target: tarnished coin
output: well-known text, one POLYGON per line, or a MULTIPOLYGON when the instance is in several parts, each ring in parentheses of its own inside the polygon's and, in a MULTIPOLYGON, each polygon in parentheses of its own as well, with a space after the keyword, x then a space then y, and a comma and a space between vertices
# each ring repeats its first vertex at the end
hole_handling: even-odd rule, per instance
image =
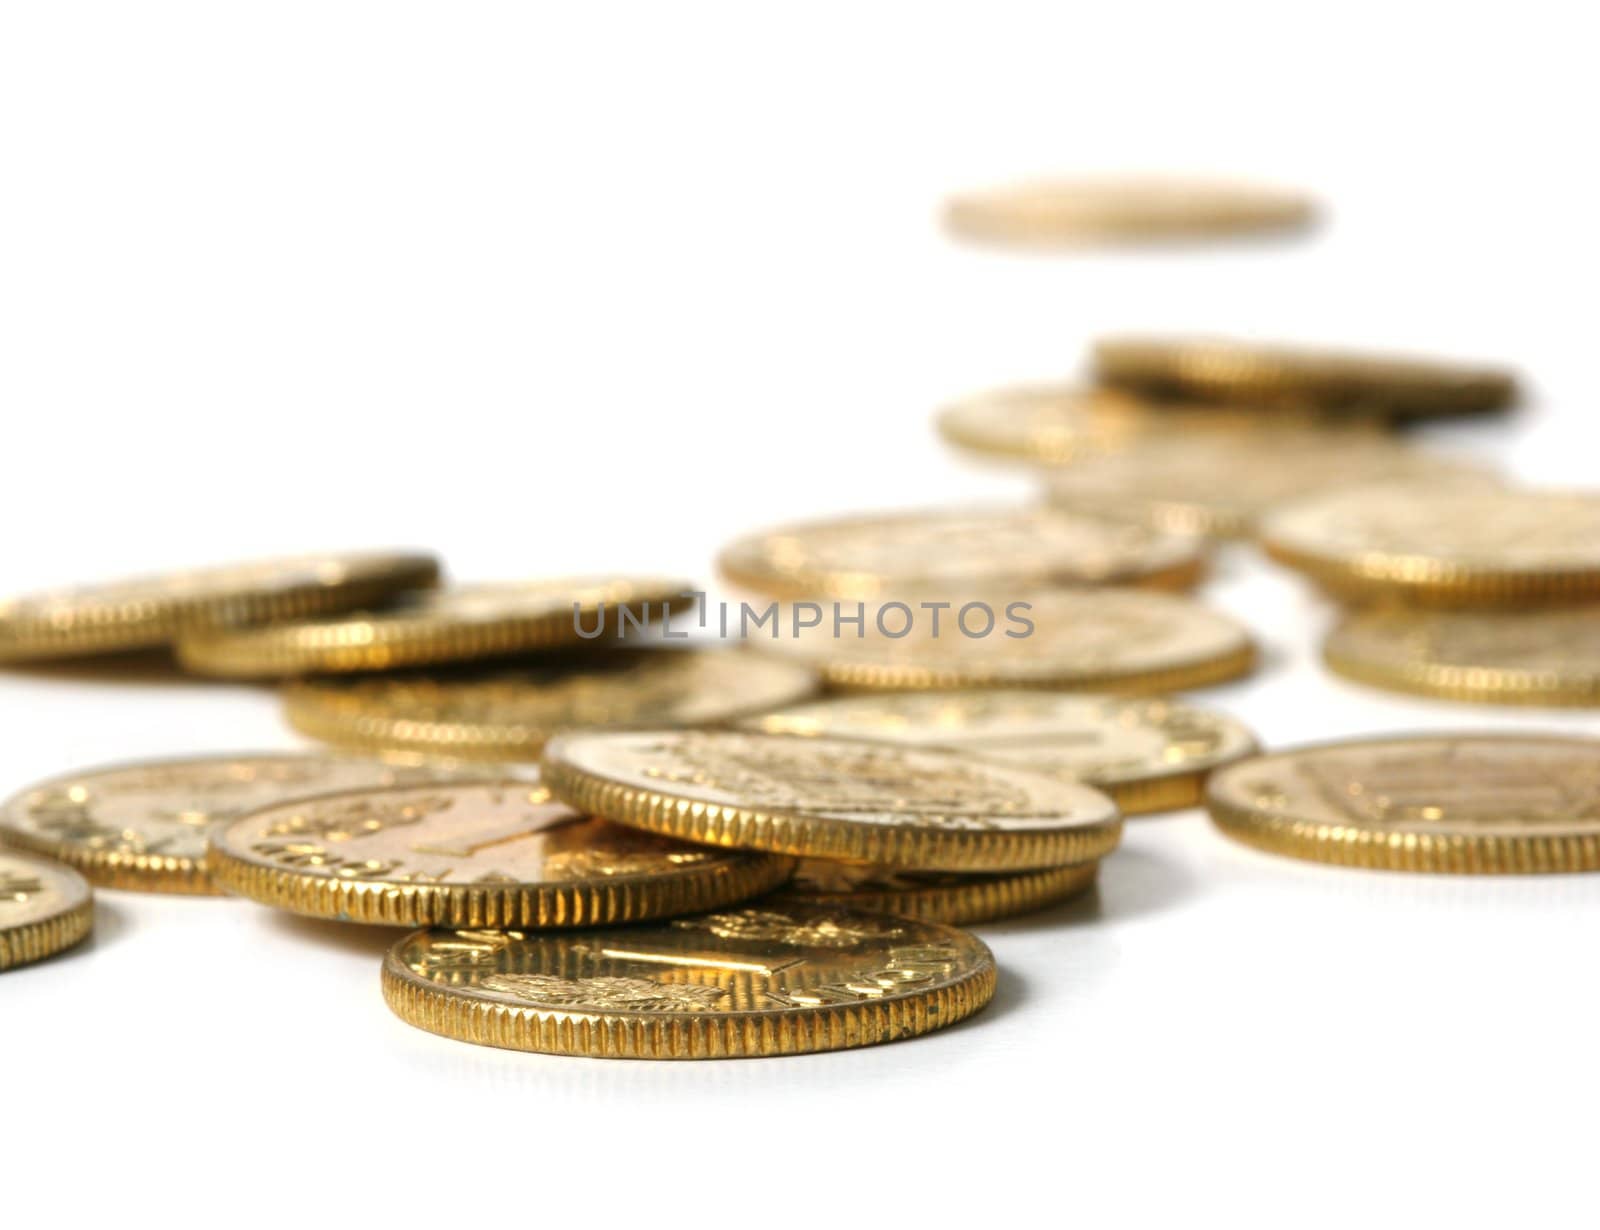
POLYGON ((383 601, 403 592, 436 584, 438 573, 437 559, 424 553, 331 553, 256 561, 128 579, 0 601, 0 661, 36 660, 125 651, 164 645, 186 630, 227 623, 276 621, 345 610, 383 601))
POLYGON ((227 891, 302 914, 363 923, 503 928, 581 927, 613 925, 710 909, 764 892, 789 877, 793 861, 770 855, 696 847, 580 814, 558 801, 537 781, 502 779, 346 791, 260 809, 212 831, 209 866, 215 881, 227 891))
POLYGON ((1137 590, 1104 589, 1019 592, 948 602, 937 625, 918 601, 866 604, 860 624, 832 626, 831 615, 818 626, 795 628, 796 620, 780 621, 773 636, 751 635, 750 646, 816 666, 829 686, 849 690, 911 690, 1028 687, 1145 694, 1178 691, 1223 681, 1249 672, 1255 657, 1249 633, 1235 620, 1185 597, 1137 590))
POLYGON ((1044 180, 955 196, 946 203, 944 222, 950 233, 974 241, 1035 247, 1167 241, 1297 229, 1307 226, 1315 215, 1312 201, 1301 193, 1242 183, 1149 176, 1044 180))
POLYGON ((961 509, 883 515, 816 522, 759 533, 736 541, 719 556, 719 570, 730 583, 780 599, 896 597, 908 592, 960 586, 1007 588, 1125 584, 1182 590, 1196 583, 1202 570, 1201 552, 1195 541, 1130 525, 1044 509, 987 510, 961 509))
POLYGON ((866 865, 805 858, 789 882, 762 902, 784 908, 798 905, 869 911, 958 925, 992 921, 1037 911, 1081 894, 1094 886, 1099 868, 1098 861, 1005 875, 967 875, 939 872, 916 872, 866 865))
POLYGON ((925 870, 1010 871, 1090 861, 1107 853, 1120 839, 1121 820, 1113 801, 1090 787, 947 751, 853 741, 735 732, 691 731, 581 732, 559 734, 546 746, 543 777, 554 793, 582 811, 659 833, 705 844, 925 870))
POLYGON ((1094 348, 1096 375, 1106 384, 1154 396, 1279 406, 1315 406, 1326 410, 1403 418, 1496 410, 1510 405, 1517 397, 1516 377, 1507 369, 1474 364, 1210 338, 1117 337, 1101 340, 1094 348))
POLYGON ((399 941, 383 962, 384 998, 400 1019, 431 1032, 471 1043, 529 1051, 610 1058, 701 1059, 785 1055, 856 1047, 909 1038, 956 1022, 980 1010, 992 996, 997 976, 992 954, 978 938, 950 927, 903 918, 797 906, 737 909, 640 927, 588 932, 529 934, 513 931, 420 931, 399 941))
POLYGON ((94 920, 90 885, 72 869, 40 858, 0 850, 0 971, 43 959, 76 945, 89 935, 94 920))
POLYGON ((856 739, 945 748, 1092 785, 1111 796, 1125 815, 1187 807, 1198 803, 1203 779, 1212 769, 1256 752, 1256 742, 1248 730, 1234 719, 1164 698, 1138 699, 1019 690, 973 690, 834 697, 793 706, 744 721, 743 726, 768 733, 856 739))
POLYGON ((1262 849, 1311 860, 1378 869, 1459 873, 1517 873, 1578 871, 1600 869, 1600 741, 1575 737, 1467 734, 1382 738, 1307 747, 1242 761, 1211 776, 1205 800, 1214 820, 1228 834, 1262 849))
POLYGON ((1600 607, 1588 605, 1564 608, 1500 611, 1429 611, 1383 606, 1350 613, 1326 641, 1323 654, 1329 666, 1342 675, 1389 689, 1467 701, 1530 705, 1600 706, 1600 607))
POLYGON ((1417 484, 1348 489, 1283 506, 1263 519, 1259 537, 1272 557, 1309 575, 1332 592, 1351 599, 1391 597, 1427 606, 1515 606, 1533 602, 1577 601, 1600 596, 1600 493, 1501 488, 1468 482, 1428 486, 1417 484))
POLYGON ((402 750, 475 759, 509 760, 534 759, 553 732, 567 728, 630 725, 668 726, 708 724, 804 699, 816 691, 819 679, 811 668, 744 651, 664 650, 601 652, 547 666, 482 667, 466 671, 300 682, 285 692, 287 718, 297 730, 330 743, 372 750, 402 750))
POLYGON ((80 870, 95 884, 112 888, 171 893, 207 894, 217 892, 205 870, 206 834, 210 824, 286 800, 347 788, 460 777, 461 772, 444 768, 398 766, 371 760, 292 754, 246 754, 169 760, 98 767, 44 781, 0 804, 0 840, 55 858, 80 870))
POLYGON ((356 613, 323 621, 211 630, 181 637, 176 646, 180 664, 201 674, 226 677, 259 677, 382 671, 400 667, 493 658, 527 651, 617 640, 621 632, 689 604, 689 583, 670 579, 618 578, 572 578, 556 580, 464 586, 425 595, 392 610, 356 613))

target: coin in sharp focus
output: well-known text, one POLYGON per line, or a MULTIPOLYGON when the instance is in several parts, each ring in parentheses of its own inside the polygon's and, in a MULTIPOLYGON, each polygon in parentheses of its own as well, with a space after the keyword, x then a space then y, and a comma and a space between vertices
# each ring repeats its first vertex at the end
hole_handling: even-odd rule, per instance
POLYGON ((1507 369, 1479 364, 1210 338, 1119 337, 1100 340, 1094 347, 1095 373, 1103 383, 1155 397, 1258 404, 1264 407, 1316 407, 1335 412, 1405 418, 1490 411, 1508 407, 1517 397, 1516 376, 1507 369))
POLYGON ((1104 243, 1162 242, 1303 229, 1316 215, 1312 201, 1302 193, 1246 183, 1153 176, 1110 177, 1042 180, 954 196, 946 203, 944 219, 947 230, 958 237, 981 242, 1034 247, 1066 247, 1104 243))
POLYGON ((541 666, 508 666, 366 678, 310 680, 290 685, 284 696, 289 723, 302 732, 338 745, 371 750, 400 750, 475 759, 512 760, 535 758, 552 733, 565 728, 631 725, 666 726, 710 724, 806 698, 818 689, 818 677, 810 667, 740 650, 663 649, 596 653, 541 666))
POLYGON ((458 1040, 525 1051, 610 1058, 673 1059, 741 1058, 836 1050, 904 1039, 954 1023, 980 1010, 992 996, 997 975, 991 952, 972 934, 930 922, 821 907, 747 907, 638 927, 531 935, 516 931, 420 931, 401 940, 388 952, 381 976, 389 1008, 411 1025, 458 1040))
POLYGON ((352 609, 437 583, 439 563, 429 554, 395 552, 352 552, 268 559, 125 579, 97 585, 57 590, 0 601, 0 661, 42 660, 121 652, 163 646, 186 630, 242 621, 268 622, 352 609))
POLYGON ((1080 895, 1095 886, 1099 863, 1091 862, 1019 873, 982 875, 907 871, 892 868, 803 858, 790 882, 762 901, 783 909, 796 904, 876 912, 956 925, 986 922, 1035 912, 1080 895))
POLYGON ((93 902, 89 884, 76 871, 55 862, 0 849, 0 971, 40 960, 71 947, 87 937, 93 925, 93 902))
POLYGON ((1125 816, 1188 807, 1199 802, 1204 777, 1215 768, 1256 752, 1255 738, 1235 719, 1162 697, 1138 698, 996 689, 941 692, 914 692, 833 697, 789 707, 741 722, 745 728, 776 734, 822 736, 944 748, 1091 785, 1111 796, 1125 816))
POLYGON ((1008 871, 1097 860, 1115 846, 1121 835, 1121 818, 1111 798, 1090 787, 957 753, 896 745, 727 731, 574 732, 557 735, 546 748, 541 770, 552 791, 580 810, 669 836, 712 845, 887 865, 918 870, 1008 871))
POLYGON ((957 509, 889 514, 814 522, 758 533, 733 542, 719 557, 719 571, 731 583, 772 597, 802 599, 817 597, 873 598, 938 587, 968 586, 991 588, 1124 584, 1173 589, 1192 587, 1202 572, 1201 550, 1194 540, 1160 533, 1138 526, 1044 509, 957 509))
POLYGON ((112 888, 171 893, 207 894, 217 892, 205 868, 207 829, 215 822, 285 800, 346 788, 459 777, 460 771, 443 767, 394 765, 374 760, 284 753, 211 756, 96 767, 38 782, 0 805, 0 841, 53 857, 78 869, 95 884, 112 888))
POLYGON ((586 816, 559 802, 538 781, 501 779, 344 791, 260 809, 213 830, 208 864, 215 882, 229 892, 301 914, 361 923, 466 928, 526 928, 608 926, 711 909, 767 891, 790 876, 792 860, 770 855, 695 846, 586 816))
POLYGON ((1561 608, 1500 611, 1430 611, 1384 606, 1350 612, 1325 642, 1324 657, 1329 666, 1340 675, 1391 690, 1474 702, 1527 705, 1600 706, 1600 606, 1587 605, 1561 608))
POLYGON ((1206 804, 1217 824, 1232 837, 1268 851, 1316 861, 1376 869, 1456 873, 1564 872, 1600 869, 1600 741, 1576 737, 1505 734, 1448 734, 1378 738, 1293 749, 1240 762, 1213 775, 1207 788, 1206 804))
POLYGON ((617 641, 623 631, 686 606, 691 599, 687 581, 647 578, 571 578, 554 580, 462 586, 426 594, 393 609, 301 623, 216 629, 181 637, 176 647, 180 664, 203 675, 246 678, 382 671, 402 667, 495 658, 529 651, 617 641))
POLYGON ((750 647, 816 666, 829 686, 843 690, 899 691, 1015 687, 1147 694, 1178 691, 1232 679, 1251 670, 1255 651, 1248 631, 1234 619, 1186 597, 1140 590, 1083 589, 1017 592, 951 598, 937 623, 925 609, 930 599, 865 605, 859 635, 854 625, 833 627, 831 613, 816 627, 797 627, 798 619, 780 613, 771 636, 751 634, 750 647))
POLYGON ((1355 600, 1391 598, 1419 605, 1503 607, 1543 602, 1575 602, 1600 596, 1600 493, 1519 489, 1453 481, 1429 486, 1392 484, 1343 490, 1284 505, 1262 519, 1259 534, 1272 557, 1303 572, 1337 595, 1355 600))

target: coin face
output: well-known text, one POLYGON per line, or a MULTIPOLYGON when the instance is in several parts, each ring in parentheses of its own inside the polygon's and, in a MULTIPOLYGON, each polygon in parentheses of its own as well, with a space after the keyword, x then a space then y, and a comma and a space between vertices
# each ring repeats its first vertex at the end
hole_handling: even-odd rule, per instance
POLYGON ((263 622, 349 609, 437 583, 438 565, 433 556, 414 553, 343 553, 271 559, 134 578, 98 585, 52 591, 0 602, 0 661, 22 661, 114 652, 164 645, 184 630, 230 622, 263 622))
POLYGON ((982 1008, 992 996, 997 972, 987 946, 966 932, 924 921, 795 905, 783 908, 747 907, 632 928, 538 935, 513 931, 420 931, 397 942, 383 963, 383 991, 392 1011, 412 1025, 459 1040, 520 1050, 611 1058, 690 1059, 783 1055, 853 1047, 903 1039, 959 1021, 982 1008))
POLYGON ((877 866, 803 858, 790 882, 762 902, 785 908, 795 905, 869 911, 958 925, 992 921, 1036 911, 1080 895, 1094 886, 1099 864, 1093 862, 1005 875, 967 875, 937 872, 912 872, 877 866))
POLYGON ((60 864, 10 851, 0 850, 0 971, 42 959, 70 947, 84 939, 92 928, 93 912, 90 886, 79 874, 60 864))
POLYGON ((257 627, 216 629, 181 637, 176 646, 179 662, 195 672, 222 677, 257 677, 381 671, 399 667, 492 658, 531 650, 616 641, 622 631, 662 617, 689 602, 689 583, 670 579, 618 578, 571 578, 558 580, 464 586, 424 595, 392 610, 373 613, 362 612, 328 620, 257 627))
POLYGON ((953 599, 936 627, 928 611, 900 609, 914 603, 866 604, 860 627, 820 625, 791 632, 794 622, 780 620, 774 636, 751 636, 750 646, 814 665, 830 686, 848 690, 908 690, 1029 687, 1147 694, 1182 690, 1237 677, 1252 668, 1254 653, 1249 634, 1237 621, 1185 597, 1135 590, 1027 591, 971 601, 980 610, 963 620, 967 603, 953 599))
POLYGON ((817 691, 818 677, 810 667, 744 651, 665 650, 635 651, 612 650, 549 666, 484 667, 468 671, 305 682, 292 685, 284 695, 289 722, 302 732, 344 746, 380 750, 403 750, 476 759, 510 760, 535 758, 553 733, 565 728, 631 725, 667 726, 709 724, 803 699, 817 691))
POLYGON ((1402 485, 1348 489, 1284 506, 1262 520, 1260 539, 1274 558, 1304 572, 1334 592, 1356 598, 1393 596, 1416 604, 1443 606, 1499 606, 1541 601, 1574 601, 1600 594, 1600 496, 1593 493, 1513 489, 1454 482, 1435 486, 1402 485))
POLYGON ((745 727, 770 733, 857 739, 946 748, 1097 787, 1112 797, 1125 815, 1190 806, 1199 801, 1201 784, 1210 770, 1255 752, 1255 740, 1241 722, 1165 698, 1140 699, 1021 690, 983 690, 843 696, 797 705, 746 720, 745 727))
POLYGON ((1379 869, 1468 873, 1515 873, 1593 870, 1600 866, 1600 741, 1570 737, 1501 735, 1452 735, 1379 739, 1316 746, 1249 759, 1214 773, 1207 787, 1207 806, 1218 825, 1232 836, 1263 849, 1312 860, 1379 869))
POLYGON ((1202 565, 1195 542, 1141 527, 1046 510, 1022 510, 948 510, 816 522, 758 534, 733 543, 719 557, 719 569, 730 583, 779 598, 843 597, 866 598, 956 586, 1014 587, 1128 584, 1185 589, 1198 579, 1202 565))
POLYGON ((712 731, 640 731, 559 734, 546 748, 542 773, 553 791, 580 810, 645 829, 708 844, 929 870, 1018 870, 1096 860, 1119 840, 1121 821, 1113 801, 1095 789, 998 763, 940 750, 830 739, 712 731))
POLYGON ((1328 666, 1344 676, 1394 690, 1468 701, 1507 704, 1600 706, 1600 607, 1587 605, 1546 609, 1495 611, 1431 611, 1384 607, 1353 611, 1332 633, 1323 649, 1328 666))
POLYGON ((225 890, 307 915, 364 923, 500 928, 605 926, 712 908, 765 891, 788 877, 793 863, 780 857, 694 846, 583 815, 556 801, 538 781, 501 779, 345 791, 256 810, 212 832, 209 869, 225 890))
POLYGON ((944 224, 956 236, 974 241, 1023 246, 1069 246, 1098 243, 1154 242, 1303 228, 1314 219, 1312 200, 1300 193, 1247 184, 1150 176, 1036 181, 953 197, 946 205, 944 224))
POLYGON ((101 886, 144 891, 205 894, 216 891, 205 869, 206 833, 213 823, 286 800, 344 788, 443 779, 461 774, 451 769, 397 766, 363 759, 291 754, 263 754, 196 758, 99 767, 41 782, 0 804, 0 839, 68 863, 101 886))

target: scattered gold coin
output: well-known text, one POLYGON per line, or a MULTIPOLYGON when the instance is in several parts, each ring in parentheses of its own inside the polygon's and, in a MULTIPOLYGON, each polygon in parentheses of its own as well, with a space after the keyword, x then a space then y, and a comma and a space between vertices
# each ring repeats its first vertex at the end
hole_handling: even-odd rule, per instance
POLYGON ((1081 894, 1094 886, 1100 864, 1092 862, 1006 875, 965 875, 937 872, 918 872, 824 860, 802 859, 792 881, 762 901, 782 909, 797 905, 869 911, 958 925, 985 922, 1035 912, 1081 894))
POLYGON ((811 668, 742 650, 613 650, 546 666, 483 667, 466 671, 299 682, 284 693, 288 720, 300 732, 340 745, 371 750, 398 750, 489 760, 534 759, 553 732, 564 728, 633 725, 666 726, 708 724, 807 698, 817 690, 818 678, 811 668))
POLYGON ((963 509, 893 514, 815 522, 755 534, 730 544, 719 558, 720 572, 731 583, 772 597, 799 599, 820 597, 873 598, 938 587, 966 586, 1003 588, 1128 584, 1181 590, 1195 584, 1202 570, 1200 547, 1192 540, 1163 534, 1141 527, 1044 509, 992 510, 963 509))
POLYGON ((1575 601, 1600 596, 1600 494, 1516 489, 1457 482, 1428 486, 1417 484, 1348 489, 1285 505, 1263 518, 1259 536, 1272 557, 1303 572, 1334 593, 1352 599, 1392 598, 1427 606, 1512 606, 1536 602, 1575 601))
POLYGON ((433 556, 413 553, 337 553, 256 561, 135 578, 0 601, 0 661, 37 660, 119 652, 165 645, 186 630, 242 621, 268 622, 352 609, 437 583, 438 565, 433 556))
POLYGON ((89 884, 74 870, 53 862, 0 849, 0 971, 43 959, 76 945, 89 935, 93 922, 93 902, 89 884))
POLYGON ((1164 698, 1130 699, 1110 696, 999 689, 944 692, 915 692, 833 697, 795 705, 743 721, 742 726, 767 733, 857 739, 944 748, 1091 785, 1111 796, 1125 815, 1190 807, 1199 802, 1203 780, 1212 769, 1256 752, 1252 734, 1235 719, 1164 698))
POLYGON ((1585 738, 1507 734, 1397 737, 1328 744, 1262 756, 1221 769, 1209 780, 1206 802, 1214 820, 1228 834, 1261 849, 1311 860, 1376 869, 1460 873, 1567 872, 1600 869, 1600 741, 1585 738))
POLYGON ((980 939, 953 928, 905 918, 799 907, 737 909, 635 928, 539 935, 510 931, 420 931, 399 941, 385 959, 382 976, 385 999, 401 1020, 457 1040, 518 1050, 609 1058, 698 1059, 785 1055, 857 1047, 907 1038, 954 1023, 980 1010, 992 996, 997 975, 992 955, 980 939))
POLYGON ((1517 397, 1516 375, 1502 368, 1465 363, 1211 338, 1118 337, 1101 340, 1094 348, 1096 374, 1103 383, 1157 397, 1295 407, 1314 406, 1325 410, 1400 418, 1498 410, 1510 405, 1517 397))
POLYGON ((170 893, 210 894, 217 891, 205 869, 206 833, 212 823, 280 802, 345 788, 442 779, 461 774, 448 768, 408 767, 367 760, 293 754, 254 754, 167 760, 98 767, 44 781, 0 804, 0 840, 52 857, 80 870, 95 884, 111 888, 170 893))
POLYGON ((920 870, 1012 871, 1090 861, 1108 852, 1120 839, 1121 821, 1113 801, 1090 787, 951 752, 885 744, 740 732, 688 731, 579 732, 556 735, 544 751, 543 776, 553 792, 579 810, 648 830, 704 844, 889 865, 920 870))
POLYGON ((181 664, 199 673, 224 677, 262 677, 381 671, 400 667, 474 660, 585 644, 583 633, 599 630, 605 640, 615 643, 627 615, 636 623, 661 617, 667 609, 681 609, 688 601, 689 583, 670 579, 573 579, 466 586, 431 593, 388 611, 356 613, 323 621, 210 630, 180 637, 176 649, 181 664))

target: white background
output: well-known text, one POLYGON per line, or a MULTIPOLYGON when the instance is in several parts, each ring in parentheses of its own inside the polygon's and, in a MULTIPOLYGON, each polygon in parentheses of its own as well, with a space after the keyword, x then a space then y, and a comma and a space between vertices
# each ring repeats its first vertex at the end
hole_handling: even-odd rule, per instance
MULTIPOLYGON (((463 579, 636 568, 706 576, 710 554, 731 533, 775 520, 847 509, 1026 494, 1022 481, 958 465, 928 430, 936 404, 985 385, 1071 373, 1095 331, 1173 328, 1392 346, 1516 362, 1536 401, 1508 427, 1449 431, 1446 445, 1495 455, 1526 479, 1585 482, 1596 458, 1594 36, 1578 6, 1184 4, 881 6, 365 4, 10 4, 0 10, 0 404, 7 448, 0 497, 5 590, 320 545, 435 546, 463 579), (954 246, 936 231, 935 203, 946 190, 1039 172, 1121 169, 1233 172, 1312 188, 1330 207, 1315 239, 1191 251, 1029 258, 954 246)), ((291 920, 247 904, 104 893, 92 946, 5 977, 0 990, 0 1175, 8 1225, 66 1216, 179 1225, 393 1219, 647 1225, 1005 1219, 1227 1223, 1577 1220, 1591 1211, 1600 876, 1476 882, 1323 869, 1241 849, 1189 814, 1133 823, 1094 903, 983 930, 1003 967, 997 1002, 976 1021, 921 1041, 828 1057, 674 1066, 518 1056, 432 1038, 392 1019, 377 992, 380 935, 291 920)), ((0 789, 99 759, 293 744, 265 691, 15 675, 0 680, 0 789)), ((1243 555, 1224 560, 1210 595, 1251 622, 1270 650, 1257 680, 1207 695, 1273 743, 1441 725, 1597 728, 1588 714, 1508 713, 1389 698, 1325 678, 1312 653, 1328 612, 1292 580, 1243 555)))

